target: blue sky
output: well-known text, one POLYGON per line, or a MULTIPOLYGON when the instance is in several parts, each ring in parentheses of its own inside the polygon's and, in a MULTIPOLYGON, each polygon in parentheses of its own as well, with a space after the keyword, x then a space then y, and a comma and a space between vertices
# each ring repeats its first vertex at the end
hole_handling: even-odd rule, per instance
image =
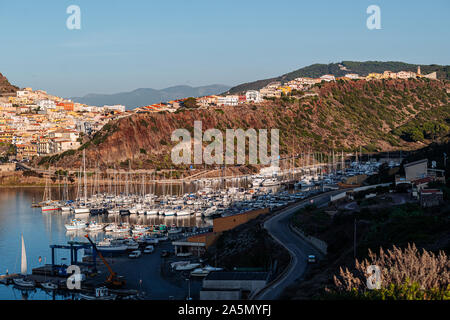
POLYGON ((449 64, 450 0, 417 1, 413 0, 369 0, 312 1, 292 0, 229 0, 225 1, 213 0, 124 0, 44 0, 40 1, 24 0, 19 1, 0 1, 0 70, 12 83, 21 87, 28 86, 62 96, 77 96, 89 93, 113 93, 147 87, 159 89, 174 85, 184 84, 195 86, 219 83, 230 85, 276 76, 315 63, 327 63, 345 60, 390 60, 424 64, 449 64), (381 8, 381 30, 370 30, 366 28, 367 7, 374 4, 381 8), (73 4, 81 8, 81 30, 66 29, 67 7, 73 4))

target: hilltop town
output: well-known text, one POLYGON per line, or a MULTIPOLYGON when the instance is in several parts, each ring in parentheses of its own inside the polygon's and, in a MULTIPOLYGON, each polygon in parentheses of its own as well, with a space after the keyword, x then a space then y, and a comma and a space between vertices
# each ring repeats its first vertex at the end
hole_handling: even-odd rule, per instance
POLYGON ((212 95, 195 98, 191 97, 139 107, 127 111, 124 105, 90 106, 49 94, 45 91, 28 88, 19 89, 12 86, 7 87, 11 92, 2 92, 0 99, 0 143, 5 146, 11 146, 8 156, 19 161, 28 161, 38 156, 48 156, 79 148, 83 143, 83 137, 91 137, 110 121, 134 114, 144 113, 165 112, 173 113, 180 109, 207 108, 213 107, 236 106, 242 104, 258 104, 271 99, 293 94, 310 95, 316 95, 316 93, 308 93, 313 87, 325 82, 362 80, 369 81, 385 79, 426 79, 437 80, 436 72, 425 75, 421 74, 420 65, 417 72, 403 71, 397 72, 371 73, 366 76, 350 73, 342 77, 336 77, 330 74, 325 74, 318 78, 300 77, 285 83, 279 82, 272 82, 259 90, 249 90, 238 95, 225 94, 221 95, 212 95))

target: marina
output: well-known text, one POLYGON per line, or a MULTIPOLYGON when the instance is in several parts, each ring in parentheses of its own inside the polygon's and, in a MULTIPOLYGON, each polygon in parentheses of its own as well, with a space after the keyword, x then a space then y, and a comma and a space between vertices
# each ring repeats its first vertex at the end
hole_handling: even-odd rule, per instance
POLYGON ((62 186, 52 187, 48 183, 43 189, 3 190, 0 196, 2 200, 1 217, 21 229, 2 230, 8 237, 0 233, 0 246, 8 245, 10 251, 5 260, 0 263, 1 277, 0 296, 4 299, 100 299, 184 299, 186 294, 185 278, 192 279, 192 295, 201 287, 201 279, 213 271, 223 270, 220 266, 213 266, 188 252, 174 250, 172 242, 183 243, 188 237, 210 232, 215 218, 225 217, 261 209, 277 210, 316 194, 329 190, 339 189, 339 184, 349 177, 362 174, 370 175, 376 173, 380 163, 347 161, 346 165, 332 167, 319 163, 297 168, 293 165, 283 169, 271 167, 263 168, 258 174, 241 177, 229 177, 202 179, 175 184, 143 183, 145 177, 139 178, 131 174, 125 174, 125 184, 100 185, 95 179, 95 174, 89 184, 85 167, 80 170, 80 178, 76 187, 62 186), (74 264, 81 267, 83 276, 82 287, 78 290, 67 290, 67 267, 74 264), (123 274, 127 282, 121 282, 119 288, 109 286, 123 274), (24 263, 31 267, 31 273, 24 269, 24 263), (42 198, 37 206, 35 199, 42 198))

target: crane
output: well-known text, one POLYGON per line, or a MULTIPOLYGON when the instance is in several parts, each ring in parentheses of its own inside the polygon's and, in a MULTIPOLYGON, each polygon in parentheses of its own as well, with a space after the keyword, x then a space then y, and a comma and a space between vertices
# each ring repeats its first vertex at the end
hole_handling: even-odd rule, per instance
POLYGON ((109 272, 109 275, 106 280, 106 284, 115 287, 123 287, 126 283, 126 282, 121 275, 120 277, 116 272, 113 271, 111 267, 101 253, 97 248, 94 242, 90 239, 89 235, 85 235, 85 236, 89 241, 100 258, 107 268, 109 272))

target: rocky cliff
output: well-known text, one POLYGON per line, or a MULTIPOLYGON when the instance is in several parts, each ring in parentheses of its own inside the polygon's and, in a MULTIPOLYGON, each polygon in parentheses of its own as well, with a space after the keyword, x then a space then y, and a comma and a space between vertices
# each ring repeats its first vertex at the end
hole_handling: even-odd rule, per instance
POLYGON ((7 78, 0 73, 0 96, 8 96, 15 95, 15 93, 19 88, 10 84, 7 78))

